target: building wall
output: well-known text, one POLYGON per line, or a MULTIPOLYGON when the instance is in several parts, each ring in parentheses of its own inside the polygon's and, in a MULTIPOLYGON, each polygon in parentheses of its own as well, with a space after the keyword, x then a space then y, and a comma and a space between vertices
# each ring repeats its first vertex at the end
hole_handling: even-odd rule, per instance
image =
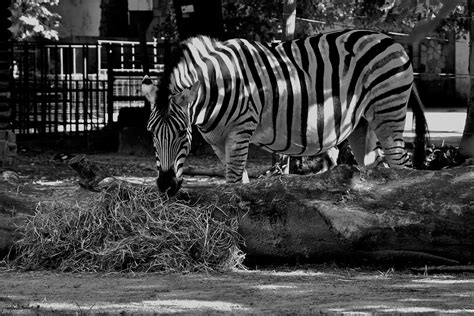
POLYGON ((62 16, 61 24, 59 31, 60 38, 89 37, 94 37, 99 36, 99 31, 101 12, 100 6, 101 2, 100 0, 60 0, 58 6, 54 6, 50 9, 62 16))

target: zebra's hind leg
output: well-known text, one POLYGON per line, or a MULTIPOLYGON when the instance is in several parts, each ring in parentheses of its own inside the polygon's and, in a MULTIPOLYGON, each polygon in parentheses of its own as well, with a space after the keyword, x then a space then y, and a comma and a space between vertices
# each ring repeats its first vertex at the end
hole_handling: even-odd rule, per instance
POLYGON ((223 164, 225 168, 226 165, 225 146, 224 144, 218 144, 220 145, 215 144, 211 144, 211 146, 222 164, 223 164))
POLYGON ((350 145, 356 161, 360 167, 365 167, 370 168, 384 165, 384 157, 377 143, 377 138, 374 131, 370 128, 368 122, 362 117, 357 126, 348 138, 349 144, 350 145))
POLYGON ((356 161, 359 166, 365 166, 364 162, 366 146, 366 139, 368 128, 368 124, 365 119, 361 119, 354 130, 348 137, 348 141, 353 153, 356 161))
POLYGON ((412 162, 405 148, 405 143, 403 137, 403 133, 405 125, 405 119, 406 113, 399 111, 397 116, 391 115, 379 115, 376 113, 373 121, 369 123, 369 128, 372 128, 381 144, 384 156, 391 168, 395 168, 412 167, 412 162))

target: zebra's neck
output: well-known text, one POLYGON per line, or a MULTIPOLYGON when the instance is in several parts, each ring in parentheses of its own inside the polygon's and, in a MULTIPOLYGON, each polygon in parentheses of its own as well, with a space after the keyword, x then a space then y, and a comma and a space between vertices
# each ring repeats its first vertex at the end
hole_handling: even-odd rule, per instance
POLYGON ((183 57, 174 69, 171 75, 170 86, 170 91, 179 91, 191 85, 198 80, 201 84, 197 99, 189 107, 190 122, 204 130, 212 129, 225 116, 227 122, 235 122, 238 116, 245 120, 244 109, 249 106, 249 89, 252 79, 247 76, 245 66, 238 62, 242 59, 242 43, 251 43, 244 40, 232 40, 225 42, 220 42, 201 36, 187 40, 181 47, 183 57))

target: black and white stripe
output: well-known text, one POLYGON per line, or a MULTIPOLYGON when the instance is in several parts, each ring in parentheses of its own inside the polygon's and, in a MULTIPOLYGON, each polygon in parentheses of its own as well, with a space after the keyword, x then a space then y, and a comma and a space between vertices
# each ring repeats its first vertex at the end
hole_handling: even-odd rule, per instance
MULTIPOLYGON (((184 124, 196 125, 226 166, 227 181, 241 181, 250 142, 270 151, 295 156, 314 155, 325 151, 348 138, 359 163, 364 163, 364 155, 377 146, 367 134, 375 134, 380 142, 389 163, 393 167, 405 166, 411 163, 405 150, 402 136, 407 106, 413 83, 413 73, 410 61, 403 47, 384 34, 362 30, 342 30, 282 43, 274 46, 242 39, 234 39, 223 42, 200 36, 184 41, 174 55, 175 59, 168 67, 157 93, 155 110, 149 121, 149 128, 159 142, 164 141, 165 134, 158 128, 167 122, 156 112, 165 112, 169 117, 178 110, 180 121, 184 124), (180 99, 196 81, 201 86, 192 99, 187 98, 185 102, 168 102, 172 99, 180 99)), ((161 160, 161 168, 181 168, 168 160, 164 166, 163 159, 166 155, 157 153, 157 159, 161 160)))

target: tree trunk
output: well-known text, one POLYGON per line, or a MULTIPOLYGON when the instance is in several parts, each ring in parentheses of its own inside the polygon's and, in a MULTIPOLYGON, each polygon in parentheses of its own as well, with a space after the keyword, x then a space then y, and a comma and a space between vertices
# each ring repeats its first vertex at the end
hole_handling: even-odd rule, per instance
MULTIPOLYGON (((288 41, 294 39, 294 35, 296 23, 296 0, 283 0, 283 4, 282 35, 282 41, 288 41)), ((300 158, 293 158, 286 155, 282 155, 272 154, 272 165, 274 165, 278 162, 282 168, 283 174, 290 174, 295 172, 297 159, 302 159, 300 158)))
POLYGON ((295 27, 296 15, 296 0, 283 0, 283 23, 282 27, 283 31, 283 36, 282 41, 291 40, 294 38, 295 27))
MULTIPOLYGON (((473 80, 474 72, 474 23, 472 23, 472 19, 469 19, 470 27, 470 40, 469 63, 469 69, 471 85, 469 102, 468 106, 465 126, 459 149, 462 154, 469 157, 474 158, 474 78, 473 80)), ((469 16, 473 17, 474 0, 468 0, 468 8, 469 16)))
MULTIPOLYGON (((436 171, 379 169, 372 170, 362 175, 352 166, 340 165, 330 171, 319 175, 271 177, 257 180, 245 185, 197 188, 185 188, 182 197, 207 205, 216 205, 227 214, 238 218, 240 231, 245 241, 245 251, 250 259, 265 259, 289 261, 313 261, 326 262, 336 260, 368 260, 372 263, 407 264, 455 264, 472 262, 474 258, 474 206, 471 201, 474 190, 474 165, 436 171)), ((14 225, 21 225, 25 215, 34 212, 35 202, 51 198, 51 194, 26 199, 12 188, 0 196, 1 205, 0 248, 7 249, 19 236, 14 230, 14 225)), ((117 179, 102 183, 102 189, 112 189, 117 179)), ((74 198, 80 200, 88 196, 74 191, 74 198)))

